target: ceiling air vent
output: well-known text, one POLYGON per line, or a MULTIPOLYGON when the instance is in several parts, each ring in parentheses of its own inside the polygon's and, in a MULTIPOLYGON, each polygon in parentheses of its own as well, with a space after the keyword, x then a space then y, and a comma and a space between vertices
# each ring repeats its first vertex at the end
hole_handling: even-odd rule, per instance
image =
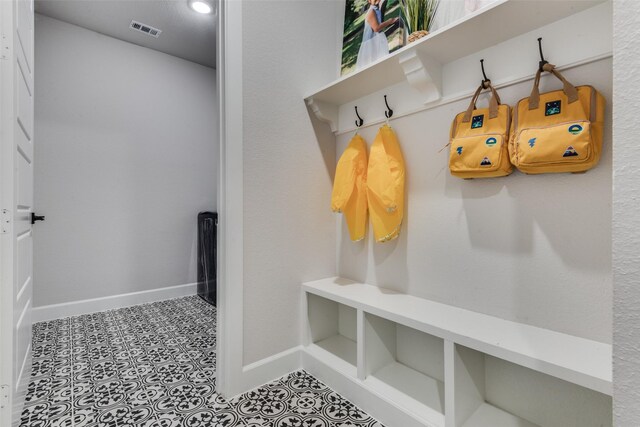
POLYGON ((154 37, 158 38, 162 31, 161 30, 142 23, 134 20, 132 20, 130 26, 131 29, 141 32, 154 37))

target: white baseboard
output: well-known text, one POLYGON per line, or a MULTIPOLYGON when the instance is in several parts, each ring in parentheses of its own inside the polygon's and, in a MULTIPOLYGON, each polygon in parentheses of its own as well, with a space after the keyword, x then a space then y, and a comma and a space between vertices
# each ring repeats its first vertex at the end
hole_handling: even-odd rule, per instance
POLYGON ((75 316, 131 306, 186 296, 195 295, 197 292, 197 283, 186 284, 144 291, 115 295, 104 297, 43 306, 39 307, 34 307, 32 311, 32 319, 33 323, 58 319, 66 317, 75 316))
POLYGON ((240 394, 270 382, 295 371, 302 369, 302 346, 297 346, 289 349, 243 367, 241 386, 241 390, 236 394, 240 394))

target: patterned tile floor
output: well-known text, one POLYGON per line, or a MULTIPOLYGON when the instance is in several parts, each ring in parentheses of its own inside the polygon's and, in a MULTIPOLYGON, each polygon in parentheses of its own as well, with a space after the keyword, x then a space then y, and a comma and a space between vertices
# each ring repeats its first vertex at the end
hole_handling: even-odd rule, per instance
POLYGON ((378 422, 304 371, 299 371, 227 401, 215 393, 216 343, 215 309, 197 297, 187 297, 144 305, 35 324, 33 328, 33 368, 21 427, 114 427, 133 426, 156 427, 383 427, 378 422))

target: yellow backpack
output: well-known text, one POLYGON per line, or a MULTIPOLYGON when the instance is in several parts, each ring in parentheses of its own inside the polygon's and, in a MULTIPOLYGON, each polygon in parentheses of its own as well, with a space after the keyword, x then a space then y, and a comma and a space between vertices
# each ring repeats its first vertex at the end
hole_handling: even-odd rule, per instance
POLYGON ((605 101, 604 97, 591 86, 580 86, 576 88, 561 75, 552 64, 546 64, 537 72, 532 91, 530 96, 519 101, 514 109, 509 148, 511 161, 520 171, 529 174, 568 172, 583 172, 595 166, 601 158, 605 101), (540 94, 538 87, 542 71, 550 72, 564 83, 563 89, 540 94))
POLYGON ((466 179, 496 177, 509 175, 514 170, 509 161, 508 144, 508 138, 511 116, 510 106, 499 103, 500 99, 494 87, 487 80, 476 91, 467 110, 458 114, 453 121, 450 132, 450 147, 449 166, 451 175, 466 179), (485 87, 485 83, 492 93, 489 108, 477 109, 476 103, 481 92, 485 87))

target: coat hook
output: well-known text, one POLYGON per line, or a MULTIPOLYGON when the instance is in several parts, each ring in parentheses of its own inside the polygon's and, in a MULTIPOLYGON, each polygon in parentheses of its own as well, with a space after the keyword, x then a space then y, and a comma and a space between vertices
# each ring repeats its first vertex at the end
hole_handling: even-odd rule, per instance
POLYGON ((355 122, 355 124, 358 128, 362 126, 364 121, 363 120, 359 115, 358 112, 357 106, 355 106, 355 112, 358 119, 355 122))
POLYGON ((484 89, 488 88, 488 83, 490 83, 490 79, 488 79, 486 74, 485 72, 484 63, 484 59, 481 59, 480 61, 482 73, 483 75, 483 79, 481 83, 481 85, 483 88, 484 89))
POLYGON ((387 119, 391 118, 393 115, 393 111, 389 106, 388 102, 387 101, 387 95, 384 95, 384 99, 387 110, 386 112, 385 110, 385 115, 387 119))
POLYGON ((543 70, 544 65, 550 63, 544 59, 542 45, 542 37, 540 37, 536 40, 538 40, 539 50, 540 57, 539 68, 540 71, 544 71, 543 70))

